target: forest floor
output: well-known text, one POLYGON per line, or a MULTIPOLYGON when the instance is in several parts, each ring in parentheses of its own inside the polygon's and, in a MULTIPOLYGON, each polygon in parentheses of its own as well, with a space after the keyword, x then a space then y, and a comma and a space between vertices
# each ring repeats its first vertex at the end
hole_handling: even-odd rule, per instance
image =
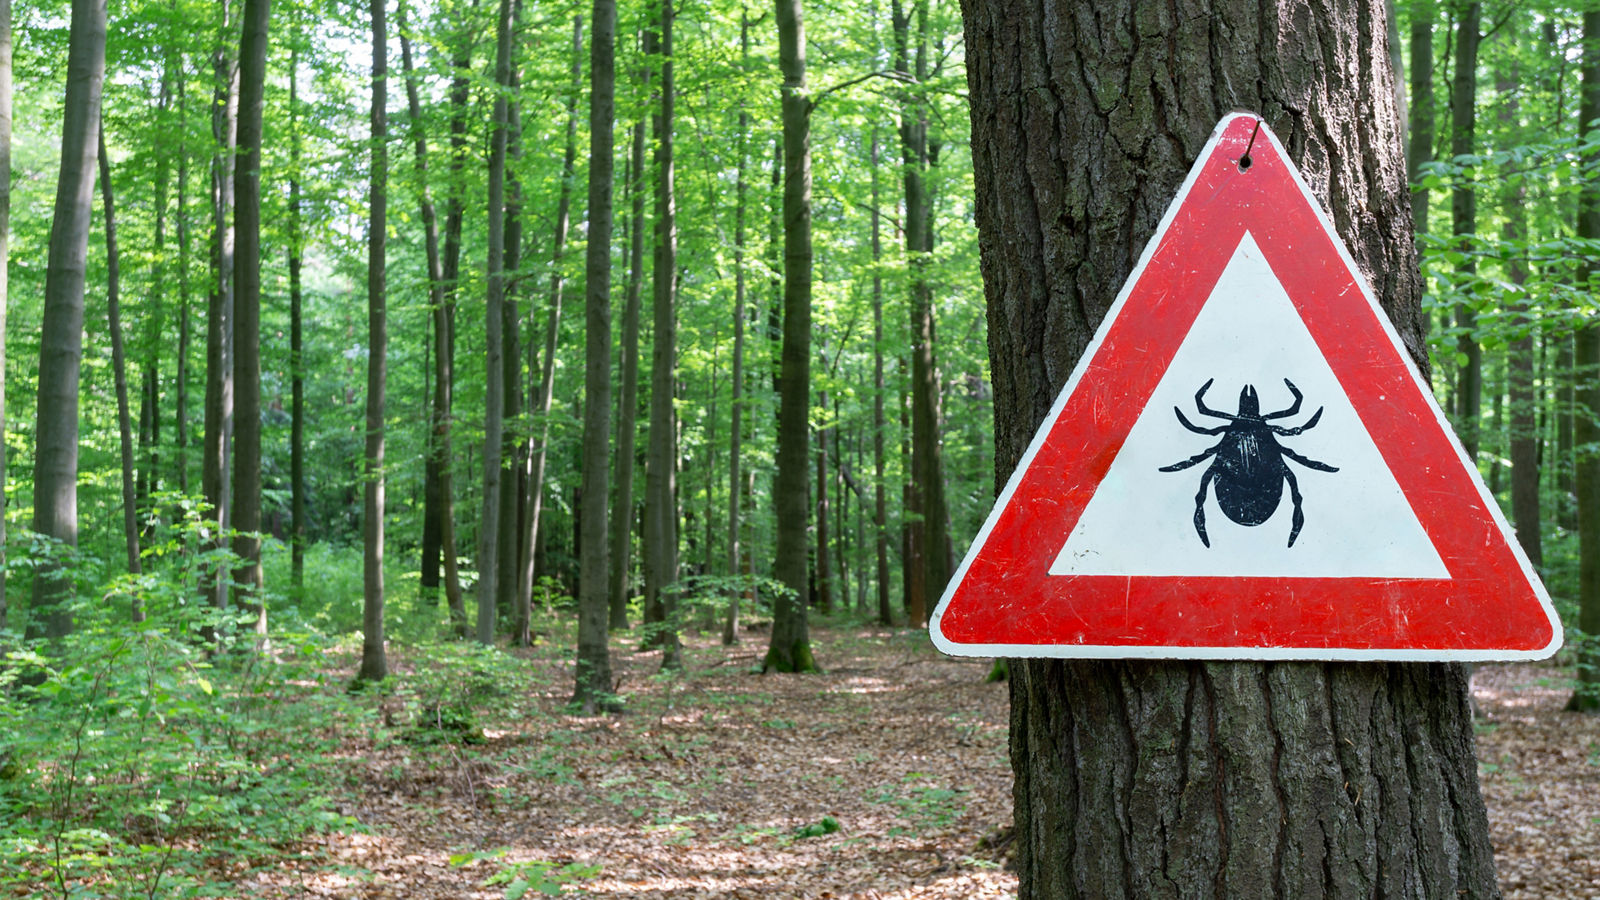
MULTIPOLYGON (((582 718, 567 713, 572 677, 569 645, 556 638, 525 653, 532 666, 531 696, 491 696, 474 723, 452 732, 460 711, 434 709, 436 723, 408 723, 418 704, 384 700, 386 726, 344 744, 351 793, 337 807, 369 827, 368 833, 331 833, 303 847, 303 862, 229 877, 248 897, 489 898, 514 897, 519 877, 534 896, 540 887, 599 897, 660 898, 973 898, 1014 896, 1017 879, 1004 868, 1011 818, 1006 685, 984 683, 988 661, 946 659, 930 647, 924 632, 862 628, 816 628, 811 637, 823 675, 755 674, 767 635, 749 632, 740 646, 723 648, 714 636, 686 636, 684 675, 660 676, 660 652, 637 653, 613 643, 613 672, 629 711, 617 717, 582 718)), ((414 663, 401 654, 395 667, 403 677, 414 663)))
MULTIPOLYGON (((753 632, 731 650, 707 635, 686 637, 684 674, 659 675, 660 654, 613 645, 614 674, 629 711, 620 716, 583 718, 565 708, 573 673, 564 635, 522 652, 515 670, 452 671, 430 682, 415 660, 397 654, 395 682, 423 685, 374 700, 383 721, 344 740, 347 791, 335 808, 365 824, 365 831, 319 836, 270 868, 226 873, 243 897, 502 898, 546 891, 629 898, 970 898, 1015 896, 1016 878, 1008 869, 1011 816, 1006 687, 983 682, 987 661, 946 659, 931 648, 922 633, 866 627, 823 627, 812 632, 823 675, 756 675, 766 635, 753 632)), ((1569 689, 1565 672, 1537 665, 1480 666, 1474 676, 1480 773, 1506 898, 1600 897, 1600 719, 1562 711, 1569 689)))

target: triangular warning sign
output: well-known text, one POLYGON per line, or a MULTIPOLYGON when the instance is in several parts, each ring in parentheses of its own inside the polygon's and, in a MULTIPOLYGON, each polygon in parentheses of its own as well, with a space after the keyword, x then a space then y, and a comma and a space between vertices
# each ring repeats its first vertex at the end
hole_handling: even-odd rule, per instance
POLYGON ((1563 638, 1550 600, 1351 257, 1275 136, 1254 115, 1233 114, 1219 125, 1002 493, 931 618, 930 632, 940 650, 958 655, 1363 660, 1524 659, 1550 656, 1563 638))

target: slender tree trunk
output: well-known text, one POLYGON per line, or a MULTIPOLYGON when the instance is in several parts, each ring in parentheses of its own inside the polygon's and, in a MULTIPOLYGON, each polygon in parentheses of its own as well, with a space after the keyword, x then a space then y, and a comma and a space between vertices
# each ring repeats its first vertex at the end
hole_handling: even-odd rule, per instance
POLYGON ((297 83, 298 79, 298 48, 292 48, 290 57, 289 134, 290 154, 288 262, 290 307, 291 443, 291 520, 290 539, 292 588, 297 599, 303 596, 305 553, 308 529, 305 490, 305 395, 303 325, 301 193, 300 180, 301 137, 298 127, 297 83))
POLYGON ((188 469, 189 424, 187 419, 188 401, 189 355, 191 328, 189 269, 190 263, 190 246, 187 210, 188 185, 187 120, 185 79, 179 77, 177 85, 178 121, 185 124, 180 133, 177 150, 178 159, 175 226, 178 245, 179 329, 175 378, 175 465, 178 489, 181 494, 187 495, 190 487, 188 469))
POLYGON ((388 157, 387 150, 387 32, 385 0, 371 0, 372 42, 371 150, 368 235, 368 339, 363 544, 363 646, 358 681, 382 681, 386 676, 384 574, 383 570, 385 495, 385 410, 387 366, 386 241, 388 157))
POLYGON ((486 379, 482 509, 478 539, 477 641, 486 645, 493 645, 498 589, 498 536, 502 445, 504 426, 503 309, 506 286, 504 264, 505 242, 505 176, 510 126, 508 96, 511 84, 513 0, 500 0, 495 81, 501 88, 495 95, 488 179, 488 242, 486 322, 486 379))
MULTIPOLYGON (((1581 647, 1577 672, 1579 683, 1567 708, 1592 712, 1600 709, 1600 650, 1594 636, 1600 634, 1600 454, 1593 449, 1600 444, 1600 423, 1595 412, 1600 409, 1600 325, 1587 320, 1577 329, 1574 343, 1575 407, 1573 430, 1579 545, 1579 630, 1587 637, 1581 647)), ((1581 96, 1579 121, 1585 149, 1578 200, 1576 236, 1591 240, 1600 239, 1600 179, 1594 170, 1600 156, 1593 148, 1594 123, 1600 116, 1600 9, 1583 13, 1583 47, 1581 96)), ((1581 261, 1577 274, 1578 285, 1594 290, 1596 267, 1586 258, 1581 261)))
MULTIPOLYGON (((829 440, 829 428, 819 427, 816 433, 817 482, 816 499, 816 543, 814 559, 817 609, 824 615, 830 615, 833 610, 833 581, 829 558, 832 532, 829 520, 830 512, 828 487, 830 475, 827 460, 829 440)), ((828 396, 826 390, 819 392, 818 405, 825 412, 828 408, 828 396)))
MULTIPOLYGON (((522 433, 522 362, 519 331, 521 323, 517 295, 522 252, 523 224, 523 195, 519 172, 522 152, 520 85, 520 63, 515 42, 509 81, 504 271, 505 294, 502 305, 504 418, 508 425, 503 431, 500 486, 499 524, 496 530, 498 571, 496 578, 496 609, 512 623, 509 639, 512 646, 531 645, 531 609, 526 614, 518 601, 520 530, 518 518, 523 512, 520 495, 524 443, 522 433)), ((522 1, 514 0, 511 27, 514 43, 521 30, 522 1)))
MULTIPOLYGON (((49 243, 40 344, 35 445, 33 532, 74 549, 77 544, 78 394, 80 373, 88 238, 97 156, 97 138, 105 67, 106 7, 104 0, 74 0, 72 7, 62 125, 61 162, 49 243)), ((71 596, 72 580, 64 559, 39 568, 34 577, 32 604, 34 628, 41 624, 47 637, 65 637, 73 628, 72 612, 65 602, 71 596)))
POLYGON ((579 600, 579 628, 573 702, 589 714, 614 705, 607 633, 607 523, 611 329, 610 286, 613 184, 616 0, 593 0, 590 57, 590 131, 589 224, 586 250, 584 430, 582 452, 582 494, 579 510, 581 536, 579 600))
MULTIPOLYGON (((742 483, 741 459, 743 430, 743 370, 746 276, 745 268, 746 234, 745 228, 746 196, 747 137, 750 129, 749 112, 741 107, 736 134, 737 152, 735 195, 735 213, 734 260, 735 288, 729 469, 728 574, 735 577, 742 572, 740 539, 741 517, 740 495, 742 483)), ((729 646, 738 642, 739 619, 742 591, 730 591, 723 623, 722 643, 729 646)), ((740 69, 747 70, 749 62, 749 19, 747 10, 741 9, 740 69)))
MULTIPOLYGON (((1032 660, 1011 665, 1012 747, 1020 897, 1254 897, 1496 897, 1492 851, 1478 786, 1465 672, 1456 664, 1032 660)), ((1055 21, 1008 3, 968 0, 965 9, 979 236, 988 305, 995 400, 997 484, 1005 483, 1221 114, 1236 107, 1257 108, 1280 134, 1313 185, 1338 186, 1320 199, 1409 347, 1423 348, 1417 271, 1381 2, 1333 0, 1306 17, 1304 6, 1220 1, 1179 18, 1156 13, 1134 33, 1128 0, 1100 5, 1096 17, 1055 21), (1081 72, 1141 86, 1166 114, 1129 120, 1101 117, 1081 72), (1219 23, 1245 23, 1223 45, 1211 45, 1219 23), (1197 47, 1179 58, 1143 50, 1171 46, 1197 47)))
POLYGON ((10 503, 5 488, 7 476, 7 459, 5 435, 8 422, 5 405, 4 373, 6 364, 7 310, 9 303, 9 231, 11 196, 11 151, 13 124, 13 78, 12 9, 11 0, 0 0, 0 633, 8 627, 7 583, 5 574, 7 529, 6 520, 10 503))
POLYGON ((1435 138, 1435 101, 1433 81, 1433 32, 1435 25, 1435 10, 1432 2, 1412 5, 1410 13, 1410 80, 1411 84, 1409 138, 1407 177, 1411 187, 1411 205, 1415 231, 1419 236, 1428 233, 1429 190, 1420 186, 1423 165, 1433 160, 1435 138))
MULTIPOLYGON (((120 453, 124 535, 127 572, 136 575, 141 573, 140 550, 134 463, 134 437, 132 432, 126 361, 120 306, 120 270, 113 188, 102 123, 97 131, 99 177, 103 207, 106 254, 106 283, 109 332, 112 346, 114 386, 116 398, 120 453)), ((132 616, 134 622, 144 622, 144 610, 136 593, 133 601, 132 616)))
POLYGON ((805 86, 805 43, 802 0, 779 0, 776 7, 782 81, 781 99, 784 153, 783 166, 784 279, 780 401, 775 502, 777 524, 776 577, 789 591, 775 599, 771 640, 763 665, 764 671, 801 672, 817 670, 809 640, 806 601, 807 500, 810 384, 812 264, 810 135, 811 103, 805 86))
MULTIPOLYGON (((1518 541, 1535 567, 1543 566, 1540 497, 1540 433, 1536 423, 1535 359, 1533 307, 1530 296, 1519 292, 1511 295, 1512 324, 1516 332, 1508 347, 1507 364, 1512 511, 1518 541)), ((1502 187, 1501 201, 1504 218, 1501 235, 1507 246, 1507 279, 1519 289, 1527 281, 1528 270, 1525 252, 1520 247, 1527 238, 1526 188, 1521 179, 1510 179, 1502 187)), ((1515 136, 1519 114, 1518 75, 1514 66, 1499 79, 1496 87, 1500 97, 1500 123, 1503 134, 1515 136)))
MULTIPOLYGON (((633 126, 628 185, 631 204, 629 228, 630 260, 621 338, 621 372, 622 384, 618 407, 616 462, 616 495, 611 526, 612 558, 608 587, 610 629, 627 628, 626 614, 630 575, 634 512, 635 445, 637 432, 639 337, 642 300, 644 180, 643 175, 645 124, 642 118, 633 126)), ((647 88, 650 75, 649 65, 644 65, 641 72, 641 85, 647 88)))
POLYGON ((882 233, 878 171, 881 149, 878 128, 873 129, 869 158, 871 181, 871 242, 873 262, 872 295, 873 325, 873 431, 875 548, 878 614, 879 624, 891 626, 893 619, 890 597, 885 469, 885 443, 886 421, 884 405, 885 386, 883 344, 884 339, 883 326, 882 233))
MULTIPOLYGON (((231 53, 236 29, 230 0, 222 0, 222 30, 212 64, 216 81, 212 115, 213 151, 211 166, 211 191, 212 221, 211 252, 212 286, 208 297, 206 351, 206 386, 204 414, 204 444, 202 450, 202 490, 209 512, 213 548, 226 547, 226 532, 231 525, 229 463, 234 427, 234 381, 232 351, 234 340, 234 278, 235 234, 233 221, 239 92, 239 68, 231 53)), ((227 600, 226 582, 220 572, 207 575, 203 590, 211 605, 223 608, 227 600)))
MULTIPOLYGON (((1451 99, 1451 153, 1458 158, 1475 152, 1477 61, 1480 39, 1481 3, 1473 2, 1464 6, 1455 37, 1455 68, 1451 99)), ((1458 368, 1456 386, 1456 428, 1469 457, 1475 459, 1479 446, 1479 420, 1482 402, 1482 355, 1477 332, 1476 308, 1468 301, 1456 305, 1457 352, 1464 361, 1458 368)), ((1463 258, 1458 268, 1464 277, 1470 279, 1476 272, 1476 249, 1473 245, 1476 227, 1475 167, 1465 167, 1452 190, 1452 226, 1463 258)))
POLYGON ((535 574, 534 555, 542 513, 549 435, 549 415, 553 402, 554 380, 554 362, 557 351, 564 285, 563 260, 570 219, 571 196, 575 175, 577 129, 577 104, 582 88, 582 16, 575 16, 573 22, 570 91, 567 101, 567 123, 564 146, 562 178, 558 199, 551 257, 551 273, 539 391, 533 412, 531 431, 527 450, 530 460, 527 513, 521 535, 519 603, 530 609, 535 574))
POLYGON ((678 578, 678 518, 676 500, 676 417, 675 412, 677 231, 675 217, 674 160, 674 89, 671 0, 663 0, 659 20, 660 103, 654 124, 656 181, 653 280, 653 328, 649 447, 646 474, 644 557, 646 624, 658 624, 658 632, 647 636, 647 645, 663 649, 663 669, 681 668, 674 585, 678 578))
MULTIPOLYGON (((452 481, 450 464, 452 383, 451 362, 451 319, 446 308, 447 281, 441 256, 437 214, 428 192, 427 146, 406 21, 406 3, 402 0, 397 11, 397 28, 399 32, 410 126, 419 186, 420 213, 424 226, 425 248, 429 279, 430 312, 434 333, 433 372, 434 386, 431 418, 430 464, 435 467, 428 475, 435 483, 431 516, 437 530, 434 566, 443 555, 447 601, 458 636, 464 636, 465 612, 456 559, 452 481)), ((427 577, 428 567, 425 535, 423 579, 427 577)))
POLYGON ((257 637, 266 635, 267 626, 261 562, 262 499, 261 494, 260 310, 261 288, 261 181, 263 121, 270 0, 244 0, 242 41, 240 46, 239 161, 234 173, 236 245, 234 261, 235 301, 234 344, 234 375, 236 395, 236 425, 234 491, 234 551, 240 563, 234 574, 239 605, 256 616, 253 625, 257 637))

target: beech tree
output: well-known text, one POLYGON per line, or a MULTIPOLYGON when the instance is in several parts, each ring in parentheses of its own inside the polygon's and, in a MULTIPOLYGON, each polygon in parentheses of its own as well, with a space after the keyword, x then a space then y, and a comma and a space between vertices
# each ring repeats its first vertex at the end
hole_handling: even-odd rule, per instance
POLYGON ((385 487, 385 409, 388 347, 386 298, 387 200, 387 32, 385 0, 371 0, 371 14, 373 62, 370 117, 372 142, 369 191, 367 291, 368 295, 368 340, 363 533, 363 647, 358 679, 378 682, 388 676, 385 650, 384 541, 385 487))
MULTIPOLYGON (((1126 0, 1097 4, 1093 16, 984 0, 964 4, 982 267, 988 302, 995 405, 996 483, 1007 480, 1217 121, 1236 107, 1255 110, 1281 136, 1424 372, 1420 289, 1382 2, 1334 0, 1310 16, 1293 4, 1242 5, 1222 0, 1184 11, 1139 7, 1126 0)), ((1494 862, 1478 785, 1466 675, 1460 664, 1197 662, 1033 660, 1011 665, 1012 751, 1020 897, 1495 896, 1494 862)))
MULTIPOLYGON (((33 531, 69 547, 77 546, 78 409, 89 227, 97 162, 97 143, 105 68, 106 0, 73 0, 68 42, 65 99, 62 119, 61 158, 49 244, 38 372, 33 531)), ((47 637, 60 637, 72 631, 72 612, 62 604, 72 583, 45 570, 34 577, 33 593, 34 631, 42 624, 47 637)))

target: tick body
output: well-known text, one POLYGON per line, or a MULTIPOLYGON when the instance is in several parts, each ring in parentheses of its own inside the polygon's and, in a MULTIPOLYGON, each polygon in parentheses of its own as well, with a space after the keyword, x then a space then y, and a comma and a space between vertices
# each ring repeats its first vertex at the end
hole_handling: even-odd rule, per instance
POLYGON ((1278 438, 1298 435, 1316 426, 1324 409, 1320 407, 1303 425, 1292 427, 1279 426, 1271 422, 1299 414, 1303 395, 1289 379, 1283 380, 1294 399, 1288 409, 1262 414, 1256 389, 1248 384, 1241 391, 1236 415, 1210 409, 1202 398, 1213 382, 1211 378, 1194 395, 1198 413, 1226 422, 1207 429, 1193 424, 1178 407, 1173 409, 1180 424, 1193 433, 1222 437, 1218 443, 1193 457, 1158 469, 1163 472, 1177 472, 1211 460, 1201 479, 1195 500, 1194 527, 1203 544, 1209 548, 1210 542, 1206 529, 1204 505, 1208 491, 1214 489, 1219 508, 1234 523, 1252 527, 1266 522, 1280 505, 1284 483, 1288 484, 1293 510, 1288 546, 1292 548, 1304 524, 1301 492, 1289 461, 1317 471, 1336 472, 1338 468, 1306 457, 1279 443, 1278 438))

